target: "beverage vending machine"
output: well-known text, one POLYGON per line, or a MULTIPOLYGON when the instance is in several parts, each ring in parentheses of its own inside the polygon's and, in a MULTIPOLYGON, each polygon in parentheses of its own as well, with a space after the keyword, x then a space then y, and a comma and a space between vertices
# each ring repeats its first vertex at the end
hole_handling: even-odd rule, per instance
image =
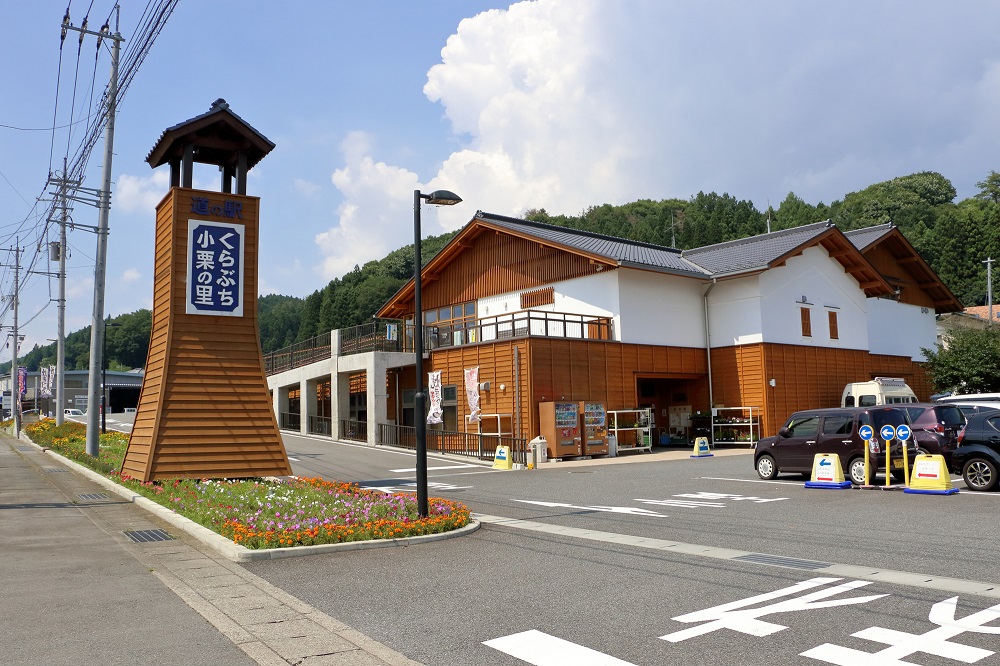
POLYGON ((596 402, 580 402, 579 406, 583 422, 582 435, 582 455, 605 455, 609 454, 607 438, 607 420, 605 404, 596 402))
POLYGON ((559 458, 583 455, 580 432, 579 409, 578 403, 572 402, 541 402, 539 406, 539 423, 540 435, 544 437, 548 443, 547 450, 549 458, 559 458))

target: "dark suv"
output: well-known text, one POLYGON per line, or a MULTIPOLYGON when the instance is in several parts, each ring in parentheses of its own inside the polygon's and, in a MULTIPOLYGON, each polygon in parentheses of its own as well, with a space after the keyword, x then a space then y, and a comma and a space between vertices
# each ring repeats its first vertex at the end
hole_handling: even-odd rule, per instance
MULTIPOLYGON (((846 478, 858 485, 864 484, 864 458, 865 442, 857 433, 861 425, 869 425, 873 428, 880 451, 870 456, 873 472, 885 471, 885 442, 878 437, 881 426, 888 424, 894 427, 908 422, 906 416, 900 407, 881 406, 806 410, 792 414, 776 436, 761 438, 755 446, 754 465, 759 476, 766 480, 772 479, 780 472, 796 472, 805 475, 811 474, 815 453, 838 454, 846 478)), ((893 476, 899 480, 904 477, 901 443, 893 438, 890 443, 893 476)), ((911 438, 908 451, 910 465, 916 455, 916 447, 911 438)))
POLYGON ((967 423, 958 436, 958 445, 952 453, 950 467, 952 471, 961 473, 969 489, 975 491, 989 491, 996 487, 998 480, 998 469, 1000 469, 1000 411, 989 411, 971 415, 967 423))
POLYGON ((912 436, 920 453, 942 455, 948 461, 956 444, 958 433, 965 424, 966 417, 956 405, 937 403, 914 403, 900 406, 906 413, 912 430, 912 436))

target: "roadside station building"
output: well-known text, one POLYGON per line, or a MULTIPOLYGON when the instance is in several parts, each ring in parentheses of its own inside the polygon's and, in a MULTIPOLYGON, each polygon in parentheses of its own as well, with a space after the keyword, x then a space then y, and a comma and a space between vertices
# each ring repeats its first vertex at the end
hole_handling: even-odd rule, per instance
MULTIPOLYGON (((608 410, 650 408, 655 436, 685 439, 702 419, 710 425, 712 414, 753 414, 754 439, 774 433, 793 410, 838 405, 844 384, 880 376, 902 377, 923 400, 932 392, 920 362, 935 342, 936 314, 961 311, 963 307, 893 224, 846 232, 827 221, 687 251, 479 212, 423 270, 421 277, 426 370, 442 372, 442 431, 530 439, 539 434, 539 404, 553 401, 602 402, 608 410), (466 371, 476 367, 483 421, 471 424, 465 390, 466 371)), ((269 384, 281 428, 392 444, 414 423, 413 280, 409 281, 381 309, 372 323, 338 332, 270 354, 266 359, 269 384)))

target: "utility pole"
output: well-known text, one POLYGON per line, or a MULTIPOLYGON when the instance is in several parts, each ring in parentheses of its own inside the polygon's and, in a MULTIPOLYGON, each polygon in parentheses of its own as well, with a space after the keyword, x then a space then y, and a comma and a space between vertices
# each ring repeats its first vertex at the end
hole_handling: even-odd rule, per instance
POLYGON ((989 258, 981 263, 987 264, 987 293, 988 313, 989 317, 988 320, 988 326, 992 326, 994 318, 992 292, 991 269, 991 264, 995 261, 988 257, 989 258))
POLYGON ((55 416, 57 426, 63 426, 65 402, 65 338, 67 227, 69 219, 69 210, 68 199, 77 197, 70 195, 68 190, 72 186, 75 192, 80 189, 81 181, 68 179, 67 158, 64 156, 62 178, 49 177, 49 185, 57 188, 53 194, 58 200, 60 208, 60 216, 58 221, 60 228, 59 242, 50 244, 50 260, 58 260, 59 268, 57 275, 58 281, 57 318, 58 322, 56 378, 56 399, 57 407, 55 416))
POLYGON ((106 128, 102 186, 98 194, 99 216, 97 230, 97 248, 95 266, 94 295, 88 380, 88 397, 86 443, 86 454, 95 457, 99 456, 100 419, 99 408, 103 388, 100 384, 101 370, 103 362, 104 303, 106 276, 108 222, 110 209, 112 164, 118 85, 118 71, 121 36, 118 28, 116 16, 116 32, 112 35, 106 23, 99 32, 91 32, 84 28, 68 27, 83 33, 96 35, 99 40, 106 38, 112 40, 112 58, 110 79, 107 96, 107 106, 108 120, 106 128))
POLYGON ((15 436, 19 438, 21 427, 21 409, 18 360, 19 342, 18 313, 19 301, 18 297, 19 287, 19 272, 20 268, 19 259, 20 250, 19 245, 19 239, 15 238, 14 256, 14 283, 12 296, 13 320, 12 356, 11 377, 11 405, 15 428, 15 436))

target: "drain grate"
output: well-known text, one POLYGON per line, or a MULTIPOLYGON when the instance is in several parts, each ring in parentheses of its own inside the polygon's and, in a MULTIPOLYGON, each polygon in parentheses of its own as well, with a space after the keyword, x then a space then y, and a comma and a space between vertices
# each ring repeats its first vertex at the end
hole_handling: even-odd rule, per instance
POLYGON ((25 452, 31 452, 35 450, 35 449, 29 446, 25 445, 19 445, 15 447, 15 448, 20 451, 25 452))
POLYGON ((832 565, 827 563, 762 554, 750 554, 732 558, 734 560, 747 562, 809 570, 816 570, 828 568, 832 565))
POLYGON ((109 496, 103 493, 88 493, 84 494, 79 494, 78 498, 85 501, 101 501, 108 500, 109 496))
POLYGON ((126 530, 122 533, 135 543, 140 543, 157 542, 171 540, 174 538, 161 529, 152 529, 148 530, 126 530))
POLYGON ((64 473, 69 471, 65 468, 60 467, 58 468, 54 468, 48 467, 50 468, 43 468, 45 472, 52 473, 64 473))

